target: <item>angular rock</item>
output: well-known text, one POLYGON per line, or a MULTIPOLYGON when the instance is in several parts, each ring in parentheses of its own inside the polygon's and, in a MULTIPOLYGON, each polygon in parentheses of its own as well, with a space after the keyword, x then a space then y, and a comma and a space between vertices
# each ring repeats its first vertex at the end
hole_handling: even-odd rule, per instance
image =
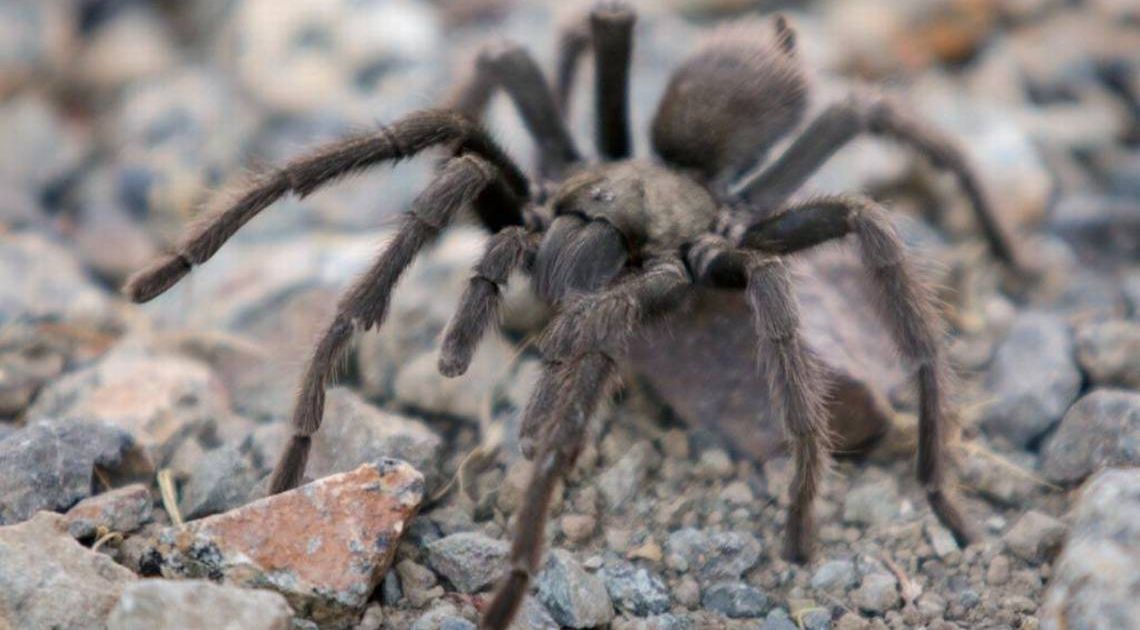
POLYGON ((486 398, 492 393, 495 385, 501 381, 510 367, 515 353, 515 348, 499 335, 491 334, 481 341, 471 365, 464 375, 452 378, 441 375, 438 368, 438 354, 434 352, 421 354, 400 369, 393 385, 395 399, 402 404, 420 411, 459 417, 475 420, 479 418, 486 398))
POLYGON ((760 590, 747 584, 736 582, 722 582, 711 585, 703 594, 702 606, 707 609, 732 618, 754 618, 762 616, 769 606, 768 597, 760 590))
POLYGON ((96 537, 100 528, 113 532, 126 533, 133 532, 151 521, 154 500, 147 485, 136 483, 85 499, 77 504, 66 513, 65 518, 69 534, 76 539, 86 539, 96 537))
POLYGON ((893 476, 885 475, 880 478, 862 482, 845 495, 843 517, 844 522, 862 524, 874 527, 885 525, 890 522, 897 516, 899 511, 898 488, 897 480, 893 476))
POLYGON ((505 575, 507 567, 506 559, 509 551, 509 544, 504 541, 492 539, 482 534, 473 532, 464 532, 451 535, 431 543, 427 546, 428 562, 435 571, 447 579, 461 592, 472 593, 480 591, 496 583, 505 575))
POLYGON ((137 579, 130 570, 116 564, 111 558, 83 547, 66 533, 66 522, 57 514, 41 513, 31 520, 14 526, 0 527, 0 628, 86 628, 103 626, 110 612, 117 602, 123 589, 137 579))
POLYGON ((527 595, 522 602, 517 616, 510 626, 510 630, 559 630, 560 626, 553 619, 547 610, 535 597, 527 595))
MULTIPOLYGON (((783 449, 784 433, 782 419, 773 417, 767 390, 756 366, 758 342, 748 306, 741 292, 704 289, 696 291, 690 303, 631 343, 631 356, 636 373, 688 424, 712 428, 726 435, 735 449, 762 461, 783 449)), ((888 330, 874 309, 870 281, 854 252, 844 248, 821 248, 796 259, 794 269, 804 337, 826 365, 833 382, 829 409, 836 450, 847 452, 863 449, 886 431, 892 410, 887 393, 907 382, 908 374, 899 360, 888 330)))
POLYGON ((750 533, 733 531, 727 532, 709 533, 702 530, 686 528, 670 534, 666 544, 666 552, 674 565, 679 560, 684 566, 675 566, 680 572, 695 571, 702 581, 735 580, 758 562, 761 545, 750 533))
POLYGON ((188 479, 182 486, 182 494, 179 506, 184 518, 194 519, 230 510, 246 504, 256 493, 258 484, 263 474, 253 461, 247 444, 228 444, 208 451, 199 457, 188 479))
POLYGON ((1140 618, 1140 576, 1135 569, 1140 563, 1140 469, 1107 469, 1089 480, 1083 488, 1072 512, 1072 528, 1063 551, 1055 564, 1040 614, 1043 630, 1063 630, 1067 628, 1129 628, 1140 618))
POLYGON ((288 630, 291 626, 292 612, 284 597, 272 591, 223 586, 202 580, 179 581, 155 579, 148 579, 131 584, 124 589, 108 620, 108 630, 174 630, 184 628, 237 628, 253 630, 288 630))
POLYGON ((616 462, 597 477, 597 485, 608 506, 612 509, 618 508, 635 495, 640 487, 657 455, 652 445, 647 442, 639 442, 632 447, 616 462))
MULTIPOLYGON (((961 483, 984 496, 988 499, 1004 506, 1016 507, 1022 505, 1038 488, 1037 481, 1025 475, 1010 474, 1007 462, 997 460, 990 454, 978 450, 964 453, 958 457, 961 483)), ((1026 452, 1002 453, 1002 457, 1010 463, 1028 470, 1034 469, 1037 464, 1037 456, 1026 452)))
POLYGON ((853 592, 851 597, 854 604, 861 610, 872 613, 881 614, 899 607, 902 602, 899 592, 897 579, 890 575, 883 573, 872 573, 864 577, 858 589, 853 592))
POLYGON ((297 489, 254 502, 236 510, 188 523, 185 527, 164 530, 153 549, 154 560, 165 574, 183 577, 220 579, 239 586, 270 588, 283 594, 297 613, 319 624, 340 627, 351 624, 362 612, 372 592, 387 571, 400 538, 423 497, 423 476, 404 462, 387 460, 361 466, 354 471, 327 477, 297 489))
POLYGON ((1050 561, 1059 549, 1067 529, 1064 523, 1053 517, 1035 510, 1031 510, 1023 515, 1004 536, 1004 540, 1011 552, 1024 560, 1032 562, 1050 561))
POLYGON ((1089 324, 1079 329, 1076 336, 1076 352, 1078 361, 1094 385, 1119 387, 1129 389, 1140 389, 1140 322, 1113 320, 1111 321, 1089 324))
POLYGON ((664 582, 657 576, 652 574, 646 569, 627 562, 618 562, 606 566, 600 573, 613 604, 619 610, 641 617, 667 612, 670 605, 669 592, 664 582))
POLYGON ((554 548, 548 553, 546 563, 536 580, 538 599, 544 604, 554 620, 561 625, 573 628, 591 628, 609 623, 614 616, 613 605, 602 579, 585 571, 569 552, 554 548))
POLYGON ((846 589, 856 586, 857 578, 854 562, 850 560, 832 560, 820 565, 811 578, 811 588, 830 592, 843 593, 846 589))
MULTIPOLYGON (((313 437, 310 457, 306 472, 309 477, 316 478, 353 469, 359 465, 387 458, 404 460, 423 473, 430 488, 438 481, 441 438, 420 421, 383 410, 365 401, 356 393, 344 387, 333 387, 327 392, 324 420, 320 429, 313 437)), ((258 435, 262 458, 273 462, 285 446, 291 431, 284 422, 261 430, 258 435)))
POLYGON ((94 365, 66 375, 44 389, 27 413, 32 424, 48 418, 74 419, 86 422, 96 422, 125 430, 149 451, 156 464, 162 466, 181 442, 211 432, 218 422, 229 415, 228 396, 222 383, 200 362, 174 355, 147 355, 125 346, 109 354, 94 365))
POLYGON ((122 430, 102 425, 68 421, 46 420, 17 431, 0 441, 0 524, 24 521, 40 510, 64 510, 91 495, 96 481, 95 472, 98 468, 113 477, 130 477, 145 474, 150 471, 149 463, 130 435, 122 430))
POLYGON ((1078 483, 1101 468, 1140 466, 1140 393, 1110 389, 1097 389, 1078 400, 1065 415, 1058 430, 1047 441, 1042 455, 1041 468, 1046 478, 1054 482, 1067 484, 1078 483))
POLYGON ((796 623, 792 621, 787 612, 782 609, 778 608, 771 611, 765 618, 764 622, 759 628, 759 630, 800 630, 796 623))
POLYGON ((1074 363, 1072 338, 1063 321, 1052 315, 1030 311, 1018 317, 1005 339, 998 348, 987 375, 987 386, 995 401, 984 411, 981 422, 990 434, 1004 437, 1019 446, 1027 446, 1051 428, 1062 416, 1076 397, 1081 383, 1081 376, 1074 363))

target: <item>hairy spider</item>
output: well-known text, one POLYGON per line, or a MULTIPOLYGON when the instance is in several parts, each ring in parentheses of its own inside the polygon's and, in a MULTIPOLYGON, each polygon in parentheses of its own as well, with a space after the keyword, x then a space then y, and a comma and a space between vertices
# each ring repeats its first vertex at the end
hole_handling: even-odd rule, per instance
POLYGON ((801 122, 809 86, 797 61, 795 33, 781 16, 771 24, 743 23, 721 28, 673 74, 651 126, 656 160, 632 159, 627 109, 634 12, 623 3, 602 3, 562 36, 554 90, 526 51, 508 44, 485 50, 449 108, 416 112, 374 132, 326 146, 249 181, 186 236, 177 251, 130 278, 125 291, 137 303, 155 298, 213 255, 243 224, 288 192, 302 197, 341 177, 440 146, 450 155, 433 182, 417 197, 392 242, 339 302, 337 314, 318 342, 301 381, 292 419, 294 434, 271 477, 271 493, 292 489, 301 482, 312 436, 321 423, 326 386, 354 331, 382 325, 394 284, 419 251, 445 228, 460 209, 470 207, 492 235, 447 329, 438 365, 448 376, 463 374, 484 331, 495 320, 504 285, 516 270, 531 274, 535 292, 558 310, 539 346, 545 368, 523 415, 521 444, 536 465, 517 518, 508 574, 488 608, 482 626, 504 629, 513 617, 542 556, 542 536, 553 489, 580 453, 588 419, 614 386, 624 345, 643 325, 679 307, 696 285, 746 292, 761 340, 761 365, 796 461, 784 550, 792 561, 808 560, 814 539, 812 507, 828 452, 821 366, 802 341, 786 256, 852 234, 878 290, 881 313, 905 359, 915 365, 921 401, 917 472, 933 511, 962 545, 969 541, 971 529, 947 488, 944 473, 944 356, 930 291, 915 275, 885 211, 871 199, 847 194, 787 202, 809 175, 849 140, 864 132, 899 140, 955 176, 971 203, 996 258, 1013 265, 1016 256, 977 180, 957 146, 882 98, 856 95, 825 110, 773 161, 761 170, 767 151, 801 122), (501 87, 513 101, 539 148, 538 175, 533 182, 478 124, 490 97, 501 87), (567 130, 563 114, 579 60, 592 49, 596 65, 597 142, 601 163, 587 164, 567 130))

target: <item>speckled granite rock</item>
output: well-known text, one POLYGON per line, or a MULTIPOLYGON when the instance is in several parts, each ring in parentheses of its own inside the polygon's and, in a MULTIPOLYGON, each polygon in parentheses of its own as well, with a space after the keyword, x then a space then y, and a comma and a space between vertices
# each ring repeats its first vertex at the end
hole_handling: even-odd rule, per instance
POLYGON ((370 595, 387 571, 400 538, 423 497, 423 476, 404 462, 387 460, 362 466, 351 472, 330 476, 294 490, 255 502, 235 510, 189 523, 183 528, 165 530, 156 542, 149 561, 167 575, 186 577, 206 577, 241 586, 270 588, 283 594, 298 614, 326 627, 349 627, 362 612, 370 595))

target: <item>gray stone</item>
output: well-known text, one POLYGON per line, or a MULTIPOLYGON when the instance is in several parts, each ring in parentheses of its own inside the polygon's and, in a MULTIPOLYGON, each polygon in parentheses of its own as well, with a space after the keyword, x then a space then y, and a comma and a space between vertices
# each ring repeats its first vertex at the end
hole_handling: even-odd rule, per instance
POLYGON ((1085 484, 1072 511, 1072 528, 1064 549, 1054 566, 1040 615, 1042 630, 1062 630, 1066 628, 1131 628, 1140 616, 1140 574, 1135 570, 1140 563, 1140 469, 1108 469, 1097 474, 1085 484))
POLYGON ((1103 386, 1113 386, 1131 389, 1140 389, 1140 322, 1115 320, 1090 324, 1079 329, 1076 336, 1076 346, 1077 358, 1081 366, 1088 374, 1093 384, 1103 386))
MULTIPOLYGON (((386 457, 401 459, 410 463, 424 474, 430 488, 439 482, 439 472, 441 438, 423 423, 417 420, 380 409, 362 399, 357 393, 344 387, 333 387, 327 391, 324 419, 320 430, 313 437, 307 474, 314 478, 351 470, 363 463, 374 462, 386 457)), ((285 446, 290 434, 290 428, 282 423, 259 430, 257 438, 263 459, 273 461, 285 446)))
POLYGON ((769 603, 767 595, 758 589, 747 584, 736 582, 719 582, 712 585, 703 592, 702 605, 705 609, 710 610, 731 618, 753 618, 760 617, 767 610, 769 603))
POLYGON ((1054 482, 1068 484, 1077 483, 1102 468, 1140 466, 1140 393, 1109 389, 1098 389, 1081 398, 1065 415, 1056 433, 1047 441, 1042 455, 1041 468, 1045 477, 1054 482))
POLYGON ((148 579, 131 584, 124 589, 108 620, 108 630, 173 630, 181 628, 238 628, 254 630, 287 630, 290 626, 293 614, 284 597, 272 591, 237 588, 200 580, 175 581, 156 579, 148 579))
POLYGON ((39 510, 64 510, 91 495, 94 471, 97 467, 113 476, 144 473, 150 469, 144 457, 129 434, 119 429, 101 425, 67 421, 43 421, 20 430, 0 441, 0 525, 26 520, 39 510))
POLYGON ((833 560, 824 563, 815 571, 811 578, 811 587, 815 589, 833 593, 841 593, 857 584, 857 578, 854 562, 850 560, 833 560))
POLYGON ((476 627, 470 621, 458 616, 458 611, 455 606, 449 603, 444 603, 435 607, 417 618, 411 626, 411 630, 469 630, 476 627))
POLYGON ((95 538, 101 529, 122 534, 133 532, 151 521, 153 512, 153 498, 147 485, 136 483, 87 498, 77 504, 66 513, 66 520, 69 534, 74 538, 81 539, 95 538))
POLYGON ((769 612, 762 625, 760 625, 759 630, 799 630, 798 626, 792 620, 784 609, 780 608, 776 608, 769 612))
POLYGON ((599 475, 596 482, 599 490, 606 501, 607 506, 614 509, 618 508, 635 495, 641 487, 650 468, 658 457, 652 445, 648 442, 638 442, 623 454, 620 459, 599 475))
POLYGON ((871 573, 864 577, 859 587, 851 595, 852 602, 861 610, 869 613, 880 614, 900 607, 902 603, 898 588, 898 581, 893 576, 883 573, 871 573))
POLYGON ((517 616, 510 626, 510 630, 559 630, 560 626, 554 620, 544 606, 534 597, 528 595, 524 597, 517 616))
POLYGON ((447 579, 460 591, 466 593, 478 592, 494 584, 505 574, 507 555, 510 547, 507 542, 490 538, 480 533, 465 532, 451 535, 433 542, 427 546, 427 556, 429 565, 438 573, 447 579))
POLYGON ((32 424, 48 419, 57 418, 99 423, 125 430, 146 448, 157 466, 164 466, 177 448, 185 441, 206 437, 215 430, 219 422, 230 415, 225 387, 204 364, 181 356, 144 353, 128 345, 122 345, 95 364, 67 375, 45 388, 26 414, 32 424))
POLYGON ((17 324, 4 327, 4 334, 0 336, 0 418, 15 418, 23 412, 44 385, 52 381, 63 371, 75 352, 69 341, 64 341, 33 324, 17 324))
POLYGON ((829 630, 831 627, 831 614, 829 610, 816 608, 802 613, 801 617, 804 630, 829 630))
POLYGON ((429 602, 442 596, 444 592, 443 588, 438 586, 435 574, 428 568, 409 559, 405 559, 396 565, 396 571, 399 576, 400 587, 409 604, 415 608, 420 608, 429 602))
POLYGON ((735 580, 758 562, 761 545, 751 533, 734 531, 711 533, 691 528, 687 528, 671 533, 666 543, 666 551, 668 556, 680 561, 684 566, 677 569, 682 572, 694 570, 702 581, 735 580))
POLYGON ((944 559, 961 550, 950 531, 940 524, 931 522, 927 522, 924 528, 927 537, 936 555, 944 559))
POLYGON ((864 481, 849 491, 844 498, 843 521, 850 523, 855 523, 876 527, 886 525, 895 519, 899 512, 898 485, 894 476, 885 475, 864 481))
POLYGON ((557 623, 574 628, 591 628, 609 623, 614 616, 613 605, 602 579, 585 571, 569 552, 555 548, 548 553, 547 560, 537 579, 537 596, 557 623))
POLYGON ((1026 561, 1039 562, 1051 560, 1062 544, 1066 531, 1066 526, 1061 521, 1041 512, 1032 510, 1022 515, 1003 538, 1012 553, 1026 561))
POLYGON ((207 452, 199 458, 187 481, 183 486, 180 508, 185 518, 192 519, 227 511, 245 504, 255 495, 255 489, 263 474, 253 462, 248 444, 228 444, 207 452))
POLYGON ((1074 363, 1072 339, 1065 324, 1055 316, 1030 311, 1018 317, 1006 338, 998 347, 987 375, 987 387, 996 400, 983 412, 982 423, 988 432, 1005 438, 1019 446, 1027 446, 1051 428, 1062 416, 1076 397, 1081 383, 1081 376, 1074 363))
POLYGON ((645 568, 636 566, 631 563, 620 561, 606 566, 600 573, 612 601, 617 609, 641 617, 666 612, 669 608, 670 602, 668 589, 660 577, 652 574, 645 568))
POLYGON ((83 547, 66 533, 66 524, 60 515, 41 513, 31 520, 14 526, 0 527, 0 623, 9 628, 86 628, 103 626, 125 587, 136 580, 136 576, 129 570, 116 564, 111 558, 83 547))
POLYGON ((1027 475, 1010 474, 1009 463, 1027 470, 1033 470, 1037 464, 1037 457, 1027 452, 1014 452, 1002 453, 1003 462, 986 451, 972 449, 958 456, 961 482, 990 500, 1005 506, 1018 507, 1024 504, 1038 488, 1036 481, 1027 475))
POLYGON ((0 250, 0 325, 9 324, 19 321, 34 321, 48 319, 97 324, 107 321, 111 315, 111 302, 108 295, 91 282, 73 255, 63 246, 35 233, 4 234, 4 245, 0 250))

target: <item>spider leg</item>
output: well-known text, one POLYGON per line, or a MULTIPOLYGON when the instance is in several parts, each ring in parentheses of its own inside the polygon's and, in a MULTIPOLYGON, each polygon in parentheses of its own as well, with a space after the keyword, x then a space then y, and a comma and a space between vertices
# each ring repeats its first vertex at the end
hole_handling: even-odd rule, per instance
POLYGON ((274 494, 296 487, 302 479, 313 434, 317 431, 322 421, 326 384, 333 376, 335 369, 355 330, 381 326, 386 316, 391 293, 399 278, 420 250, 446 227, 459 209, 475 200, 496 178, 495 168, 490 162, 472 154, 465 154, 448 161, 431 184, 415 199, 398 232, 372 266, 360 277, 339 302, 336 315, 317 344, 303 374, 292 418, 293 436, 273 472, 269 492, 274 494))
POLYGON ((469 281, 455 314, 449 324, 444 339, 439 360, 439 371, 446 376, 458 376, 467 370, 475 350, 487 327, 497 316, 503 288, 514 270, 531 266, 538 247, 538 235, 518 225, 504 229, 492 236, 480 261, 475 265, 474 274, 469 281))
POLYGON ((776 416, 782 418, 795 462, 795 472, 790 489, 791 500, 785 533, 784 556, 790 561, 803 563, 810 560, 815 539, 814 502, 828 459, 831 441, 828 430, 825 397, 828 385, 820 362, 801 337, 799 309, 788 270, 781 258, 733 249, 723 238, 710 235, 698 241, 688 253, 687 260, 701 282, 724 288, 745 289, 758 337, 763 345, 758 357, 761 369, 765 376, 776 416))
POLYGON ((792 253, 853 233, 859 242, 862 260, 872 277, 878 294, 876 302, 882 318, 889 326, 902 355, 916 367, 920 398, 917 473, 934 513, 963 547, 973 538, 972 529, 947 487, 945 477, 945 424, 943 400, 948 370, 939 342, 940 326, 931 291, 916 275, 906 255, 905 248, 894 229, 885 210, 869 198, 853 196, 828 196, 796 205, 749 227, 741 238, 741 247, 779 255, 792 253))
MULTIPOLYGON (((193 266, 202 264, 215 254, 244 224, 285 194, 292 192, 303 198, 326 184, 384 162, 408 158, 432 146, 443 144, 457 144, 457 150, 482 156, 505 181, 503 196, 526 197, 528 180, 506 153, 494 143, 482 128, 459 113, 443 110, 427 110, 411 114, 378 131, 360 135, 320 148, 279 168, 252 179, 233 196, 214 200, 222 206, 205 214, 203 219, 188 231, 173 254, 161 258, 131 277, 123 290, 134 302, 146 302, 168 290, 190 271, 193 266)), ((515 209, 511 215, 504 207, 494 220, 521 225, 522 217, 515 209)))
POLYGON ((595 57, 597 129, 597 145, 602 156, 610 160, 627 159, 631 154, 628 93, 633 40, 632 31, 637 14, 625 2, 602 2, 590 14, 590 26, 595 57))
POLYGON ((542 543, 550 500, 555 484, 573 465, 581 449, 589 419, 600 401, 604 400, 616 384, 617 372, 614 358, 639 326, 676 306, 691 282, 680 260, 668 259, 656 263, 645 272, 612 286, 600 293, 583 295, 568 305, 552 324, 540 347, 546 362, 544 378, 540 380, 524 413, 523 425, 526 438, 537 444, 536 467, 524 496, 510 553, 510 572, 498 589, 483 619, 481 627, 498 630, 508 627, 542 558, 542 543))
POLYGON ((555 95, 560 110, 565 118, 569 111, 570 96, 577 73, 578 65, 583 54, 590 48, 591 34, 588 22, 584 19, 579 19, 569 23, 562 28, 558 44, 555 95))
POLYGON ((595 105, 597 116, 596 141, 600 154, 607 160, 621 160, 631 156, 631 142, 629 118, 629 79, 633 40, 633 28, 637 15, 628 3, 620 1, 603 1, 596 4, 588 19, 575 22, 564 28, 559 43, 556 83, 557 100, 564 117, 568 112, 570 94, 581 58, 587 49, 593 48, 595 64, 595 105))
POLYGON ((889 100, 854 95, 847 101, 833 105, 818 116, 778 159, 765 168, 743 179, 733 187, 732 193, 759 209, 773 209, 781 207, 812 173, 845 144, 864 132, 889 138, 912 148, 929 160, 935 167, 952 173, 967 197, 994 256, 1015 269, 1022 269, 1013 241, 990 202, 974 169, 953 139, 909 115, 889 100))
POLYGON ((473 76, 452 99, 452 106, 475 120, 481 119, 496 87, 501 86, 514 103, 527 128, 538 144, 539 152, 539 170, 544 177, 560 179, 568 166, 581 161, 581 156, 563 121, 560 108, 537 64, 527 50, 517 44, 505 43, 500 45, 487 47, 478 55, 473 76))

